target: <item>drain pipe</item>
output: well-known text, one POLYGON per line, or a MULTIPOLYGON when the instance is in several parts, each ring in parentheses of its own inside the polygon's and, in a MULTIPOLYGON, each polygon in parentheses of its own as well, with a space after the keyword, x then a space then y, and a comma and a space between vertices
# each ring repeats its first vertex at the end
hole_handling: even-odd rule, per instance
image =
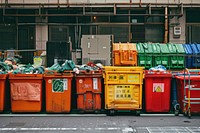
POLYGON ((165 28, 164 39, 164 43, 167 43, 168 41, 168 7, 165 7, 165 28))

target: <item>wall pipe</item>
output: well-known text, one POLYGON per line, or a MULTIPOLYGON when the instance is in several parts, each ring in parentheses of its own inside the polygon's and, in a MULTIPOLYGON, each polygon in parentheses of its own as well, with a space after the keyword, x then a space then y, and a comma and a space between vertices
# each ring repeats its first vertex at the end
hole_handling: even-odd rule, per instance
POLYGON ((168 7, 165 7, 165 28, 164 39, 164 43, 167 43, 168 41, 168 7))

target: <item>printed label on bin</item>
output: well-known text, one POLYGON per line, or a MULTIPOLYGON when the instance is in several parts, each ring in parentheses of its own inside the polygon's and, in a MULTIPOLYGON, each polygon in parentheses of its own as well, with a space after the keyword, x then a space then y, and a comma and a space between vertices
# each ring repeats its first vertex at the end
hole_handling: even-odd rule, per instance
POLYGON ((153 83, 153 92, 164 92, 164 83, 153 83))
POLYGON ((32 101, 40 101, 41 91, 40 93, 41 89, 41 84, 37 83, 11 83, 11 97, 13 100, 17 100, 32 101))
POLYGON ((94 90, 98 90, 98 82, 97 78, 93 78, 93 88, 94 90))
POLYGON ((140 83, 140 81, 139 74, 129 74, 128 77, 128 83, 140 83))
POLYGON ((126 74, 119 74, 119 82, 122 83, 123 81, 123 83, 127 82, 126 79, 126 74))
POLYGON ((118 79, 118 75, 116 74, 110 74, 108 78, 110 82, 111 81, 117 81, 118 79))
POLYGON ((132 99, 132 92, 133 86, 131 85, 116 85, 115 88, 115 99, 132 99))
POLYGON ((53 79, 52 82, 52 92, 65 92, 63 91, 68 90, 68 79, 53 79))

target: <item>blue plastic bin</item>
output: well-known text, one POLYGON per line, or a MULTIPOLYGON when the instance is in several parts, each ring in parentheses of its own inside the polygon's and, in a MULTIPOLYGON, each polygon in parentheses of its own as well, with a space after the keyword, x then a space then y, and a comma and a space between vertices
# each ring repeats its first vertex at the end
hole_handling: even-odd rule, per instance
POLYGON ((186 53, 186 59, 185 57, 186 63, 186 67, 188 68, 192 68, 192 64, 193 60, 192 55, 193 57, 193 52, 190 44, 183 44, 184 49, 186 53))
POLYGON ((191 44, 191 46, 193 53, 192 66, 193 68, 197 68, 200 67, 200 50, 197 48, 199 47, 198 44, 191 44))

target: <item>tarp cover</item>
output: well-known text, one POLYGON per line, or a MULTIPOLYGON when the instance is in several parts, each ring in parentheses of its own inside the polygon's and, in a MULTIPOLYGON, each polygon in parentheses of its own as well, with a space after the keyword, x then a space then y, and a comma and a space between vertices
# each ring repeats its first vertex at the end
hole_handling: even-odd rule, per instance
POLYGON ((40 98, 41 84, 37 83, 11 83, 11 98, 14 100, 22 100, 26 101, 24 100, 31 101, 38 101, 42 100, 40 98))

